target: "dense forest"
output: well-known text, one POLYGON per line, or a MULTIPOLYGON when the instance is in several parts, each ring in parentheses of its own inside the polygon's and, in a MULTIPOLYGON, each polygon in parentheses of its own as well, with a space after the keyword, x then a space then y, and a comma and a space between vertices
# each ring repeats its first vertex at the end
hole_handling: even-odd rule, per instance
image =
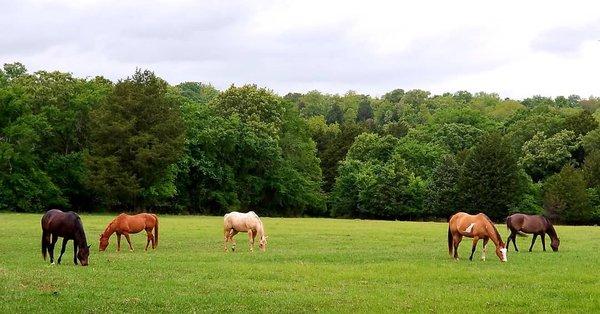
POLYGON ((53 207, 87 212, 147 210, 157 212, 211 214, 219 215, 231 210, 253 210, 264 216, 321 216, 411 220, 446 219, 453 211, 484 212, 499 221, 511 212, 542 213, 560 223, 581 224, 600 223, 600 98, 534 96, 521 100, 501 99, 497 94, 458 92, 433 95, 428 91, 395 89, 378 98, 351 92, 340 96, 313 91, 282 96, 254 85, 232 86, 222 92, 207 84, 188 82, 172 86, 150 71, 139 70, 116 83, 102 77, 77 78, 68 73, 39 71, 30 74, 21 63, 5 64, 0 72, 0 211, 39 212, 53 207))

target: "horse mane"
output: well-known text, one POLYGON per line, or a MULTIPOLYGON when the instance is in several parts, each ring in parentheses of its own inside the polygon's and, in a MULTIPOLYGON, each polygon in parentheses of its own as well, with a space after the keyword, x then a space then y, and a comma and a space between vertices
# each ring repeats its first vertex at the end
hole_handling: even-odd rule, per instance
POLYGON ((76 228, 75 233, 75 237, 80 239, 75 239, 73 240, 78 242, 77 245, 80 246, 87 246, 87 241, 83 225, 80 216, 75 213, 74 212, 76 219, 75 224, 76 228))
POLYGON ((557 237, 557 234, 553 225, 550 221, 549 218, 544 215, 542 215, 547 225, 547 232, 550 237, 557 237))
POLYGON ((503 243, 501 236, 498 231, 494 224, 491 220, 487 215, 482 213, 482 214, 484 217, 490 224, 491 225, 494 232, 500 243, 503 243))
POLYGON ((103 232, 102 235, 104 235, 110 232, 109 230, 114 223, 117 218, 118 218, 118 216, 112 220, 111 221, 107 226, 103 232))

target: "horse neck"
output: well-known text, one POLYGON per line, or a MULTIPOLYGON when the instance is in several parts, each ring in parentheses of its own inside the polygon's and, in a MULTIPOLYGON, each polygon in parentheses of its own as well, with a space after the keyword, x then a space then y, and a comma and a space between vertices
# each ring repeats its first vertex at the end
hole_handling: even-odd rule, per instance
POLYGON ((488 227, 487 225, 488 230, 488 234, 490 239, 498 249, 502 246, 505 246, 499 234, 492 221, 488 219, 487 220, 488 227))
POLYGON ((544 217, 546 224, 546 233, 551 237, 549 238, 554 239, 558 238, 557 234, 553 226, 546 217, 544 217))
POLYGON ((261 221, 259 220, 256 226, 257 235, 261 240, 264 236, 264 229, 261 221))
POLYGON ((102 234, 103 239, 104 238, 108 238, 114 233, 116 228, 115 229, 114 219, 107 227, 102 234))
POLYGON ((80 247, 87 247, 87 241, 83 227, 83 226, 80 222, 78 225, 77 223, 77 228, 74 235, 74 240, 77 246, 80 247))

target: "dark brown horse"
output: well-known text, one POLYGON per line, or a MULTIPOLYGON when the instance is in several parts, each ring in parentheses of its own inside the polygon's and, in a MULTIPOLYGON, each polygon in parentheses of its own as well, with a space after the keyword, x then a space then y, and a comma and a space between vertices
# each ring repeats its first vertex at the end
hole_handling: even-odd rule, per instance
POLYGON ((507 240, 507 248, 512 238, 515 251, 519 252, 516 243, 516 236, 519 235, 526 236, 526 234, 534 234, 529 251, 531 252, 537 236, 540 235, 542 242, 543 250, 546 251, 545 244, 545 235, 548 234, 551 240, 551 247, 554 251, 558 251, 560 241, 553 226, 546 217, 539 215, 527 215, 518 213, 507 217, 506 222, 508 228, 511 232, 507 240))
POLYGON ((73 261, 77 266, 77 258, 83 267, 88 265, 89 250, 83 226, 80 217, 75 213, 70 211, 66 212, 56 209, 51 209, 45 213, 41 220, 42 231, 42 255, 45 261, 47 252, 49 252, 51 264, 54 264, 54 248, 59 237, 63 237, 62 248, 57 263, 61 264, 61 259, 65 251, 67 242, 72 239, 74 243, 74 256, 73 261))
POLYGON ((505 245, 501 239, 501 237, 493 223, 485 214, 481 213, 476 215, 472 215, 462 212, 460 212, 453 215, 449 220, 448 235, 448 243, 449 253, 458 261, 458 248, 463 236, 473 238, 471 254, 469 259, 472 260, 478 242, 481 238, 483 241, 482 260, 485 261, 488 241, 492 240, 496 247, 495 252, 501 262, 506 262, 508 258, 506 254, 507 250, 505 245))

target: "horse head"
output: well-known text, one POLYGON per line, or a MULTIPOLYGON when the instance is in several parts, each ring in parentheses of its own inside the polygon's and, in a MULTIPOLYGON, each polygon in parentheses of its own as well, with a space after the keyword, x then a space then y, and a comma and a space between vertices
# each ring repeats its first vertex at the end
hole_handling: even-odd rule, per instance
POLYGON ((265 236, 263 235, 260 240, 259 243, 259 247, 262 252, 266 251, 267 240, 268 236, 265 236))
POLYGON ((560 239, 557 237, 553 238, 552 237, 551 243, 551 247, 554 252, 558 251, 559 246, 560 242, 560 239))
POLYGON ((91 245, 88 245, 86 246, 79 247, 79 249, 77 253, 77 257, 83 267, 88 265, 88 259, 91 245))
POLYGON ((496 254, 502 263, 507 261, 507 252, 506 245, 503 243, 498 243, 500 244, 496 246, 496 254))
POLYGON ((109 243, 109 239, 108 237, 104 237, 102 233, 100 236, 99 251, 105 251, 109 243))

